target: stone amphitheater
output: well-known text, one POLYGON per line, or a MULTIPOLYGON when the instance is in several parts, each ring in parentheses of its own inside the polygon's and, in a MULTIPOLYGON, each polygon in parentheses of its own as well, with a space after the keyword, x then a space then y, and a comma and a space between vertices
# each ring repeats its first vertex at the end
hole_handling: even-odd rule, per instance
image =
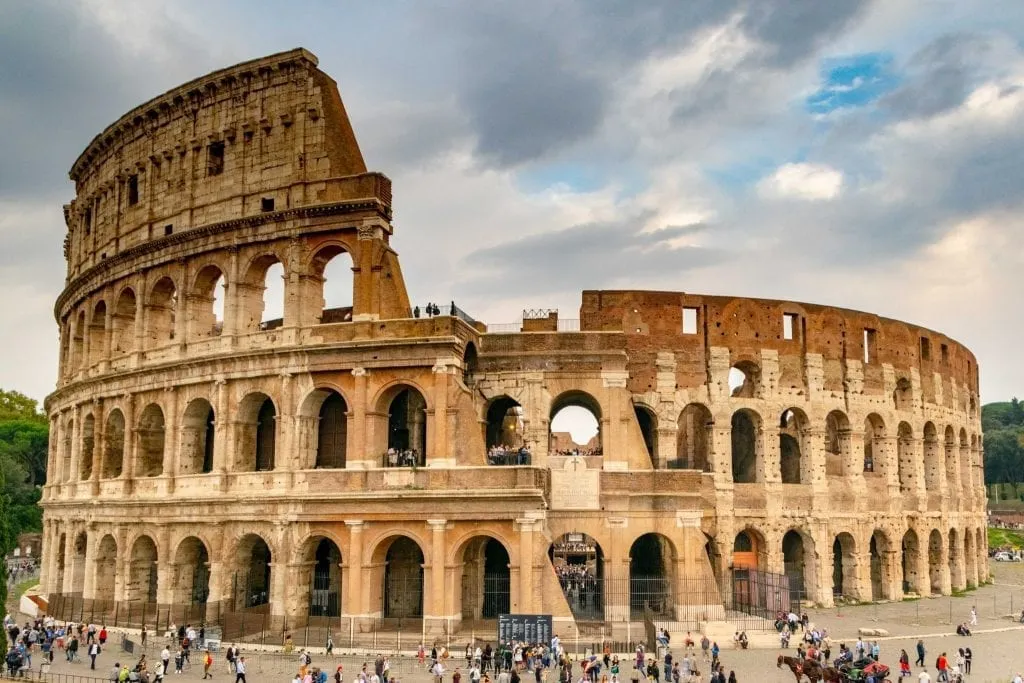
POLYGON ((55 615, 120 623, 205 622, 246 635, 245 621, 280 634, 315 623, 351 635, 400 628, 449 635, 488 627, 500 613, 551 614, 562 637, 595 629, 616 638, 653 620, 673 631, 714 628, 801 605, 947 594, 985 581, 988 575, 977 362, 969 350, 939 332, 871 314, 806 303, 654 291, 584 291, 577 319, 559 318, 557 311, 527 311, 516 325, 485 325, 454 304, 412 305, 393 246, 391 181, 367 169, 335 83, 307 50, 296 49, 209 73, 136 107, 95 137, 70 169, 76 196, 65 208, 67 280, 54 308, 61 338, 58 387, 45 403, 51 426, 49 480, 44 489, 43 590, 55 615), (559 415, 572 415, 591 432, 578 440, 559 415), (351 300, 333 306, 327 292, 341 283, 351 300))

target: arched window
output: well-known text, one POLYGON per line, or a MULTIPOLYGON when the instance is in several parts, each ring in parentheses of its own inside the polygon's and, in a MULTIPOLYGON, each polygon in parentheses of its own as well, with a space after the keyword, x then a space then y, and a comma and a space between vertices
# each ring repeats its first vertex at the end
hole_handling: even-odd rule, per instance
POLYGON ((89 365, 94 365, 106 359, 106 323, 107 311, 105 301, 99 301, 94 308, 89 327, 89 365))
POLYGON ((146 302, 146 349, 161 347, 173 341, 175 336, 175 325, 178 301, 177 289, 173 281, 167 277, 163 277, 154 285, 146 302))
POLYGON ((525 442, 523 410, 519 403, 505 395, 492 399, 488 405, 486 416, 485 439, 487 450, 487 462, 491 465, 528 465, 530 460, 529 448, 525 442))
POLYGON ((126 587, 127 598, 129 602, 155 603, 157 599, 157 574, 158 554, 156 544, 149 536, 144 535, 137 538, 132 547, 130 556, 128 581, 126 587))
POLYGON ((913 406, 912 393, 912 386, 910 380, 906 378, 900 378, 897 382, 896 389, 894 390, 893 399, 895 409, 899 412, 910 412, 913 406))
POLYGON ((488 536, 477 536, 467 542, 461 554, 463 564, 462 575, 463 590, 461 608, 461 616, 465 620, 494 619, 510 610, 510 560, 508 552, 501 542, 488 536))
POLYGON ((186 537, 179 545, 174 560, 174 571, 171 576, 176 577, 173 593, 173 605, 205 605, 209 596, 210 558, 208 550, 203 542, 195 536, 186 537))
POLYGON ((384 465, 389 466, 424 465, 427 441, 426 402, 422 394, 416 389, 410 386, 398 385, 388 395, 392 396, 388 402, 386 395, 388 420, 388 439, 384 465))
POLYGON ((809 439, 809 421, 806 415, 799 409, 791 408, 784 411, 780 418, 779 444, 780 456, 780 475, 782 483, 797 484, 810 482, 809 472, 805 462, 809 455, 810 446, 809 439))
POLYGON ((141 477, 160 476, 163 472, 163 465, 165 442, 165 420, 161 408, 155 404, 150 404, 143 411, 139 420, 139 438, 138 467, 135 474, 141 477))
POLYGON ((478 355, 476 345, 471 342, 467 342, 463 357, 463 383, 471 387, 475 382, 475 378, 478 368, 478 355))
POLYGON ((843 412, 838 410, 833 410, 826 416, 826 436, 825 440, 826 460, 826 473, 830 476, 840 476, 847 473, 844 467, 844 463, 848 463, 851 455, 851 432, 849 420, 843 412))
POLYGON ((74 370, 80 370, 86 366, 85 350, 86 320, 84 311, 80 311, 77 316, 72 339, 72 350, 73 366, 74 370))
POLYGON ((898 450, 898 475, 901 491, 914 491, 917 482, 915 457, 916 452, 912 430, 909 424, 901 421, 898 426, 898 438, 897 442, 898 450))
POLYGON ((317 447, 316 468, 344 468, 346 464, 347 436, 347 405, 339 393, 331 391, 320 406, 318 421, 317 434, 317 447))
POLYGON ((189 402, 183 417, 179 470, 182 475, 212 472, 215 442, 215 411, 207 399, 199 398, 189 402))
POLYGON ((677 447, 676 462, 669 467, 684 469, 693 469, 710 472, 710 451, 711 437, 710 432, 713 427, 713 418, 708 407, 698 403, 693 403, 686 406, 678 418, 677 447))
POLYGON ((761 458, 760 433, 760 417, 752 411, 743 409, 734 413, 731 422, 731 440, 733 483, 753 483, 759 480, 759 462, 761 458))
POLYGON ((237 430, 236 461, 233 468, 237 471, 269 471, 274 469, 276 446, 276 409, 273 402, 267 395, 257 392, 246 396, 242 401, 239 408, 239 422, 237 430))
POLYGON ((549 548, 549 557, 567 602, 574 617, 580 621, 599 621, 604 619, 604 557, 602 548, 595 539, 586 534, 573 532, 564 534, 556 539, 549 548))
POLYGON ((424 555, 418 544, 408 537, 399 536, 390 544, 385 557, 384 588, 384 617, 389 618, 398 618, 421 617, 423 613, 423 573, 424 555))
POLYGON ((223 273, 219 267, 213 264, 202 267, 194 280, 192 291, 189 298, 191 313, 189 322, 190 328, 190 338, 195 340, 219 336, 223 330, 223 321, 226 281, 223 273))
POLYGON ((657 438, 657 418, 653 411, 642 405, 634 404, 634 412, 643 440, 646 451, 653 465, 658 467, 657 438))
POLYGON ((863 440, 864 462, 864 473, 883 473, 884 463, 886 430, 884 422, 877 414, 872 413, 866 418, 865 423, 863 440))
POLYGON ((266 399, 261 405, 257 416, 255 450, 255 467, 256 471, 270 471, 274 469, 275 465, 276 437, 276 409, 271 399, 266 399))
POLYGON ((274 254, 265 254, 252 261, 240 285, 239 294, 239 315, 241 316, 240 331, 250 333, 275 329, 283 326, 284 308, 284 266, 274 254))
POLYGON ((647 533, 636 539, 630 548, 630 607, 634 618, 643 618, 647 610, 652 611, 657 619, 673 619, 675 611, 672 586, 674 581, 675 549, 671 542, 664 536, 654 533, 647 533))
POLYGON ((107 479, 120 477, 122 473, 125 442, 125 422, 124 417, 120 410, 115 409, 108 415, 104 431, 104 454, 102 472, 102 476, 107 479))
POLYGON ((731 396, 738 398, 760 398, 761 372, 759 366, 751 361, 740 361, 732 366, 729 373, 728 381, 731 396))
POLYGON ((78 476, 79 480, 84 481, 91 479, 93 469, 93 460, 95 444, 95 416, 90 412, 83 420, 81 449, 80 458, 80 464, 78 476))
POLYGON ((240 540, 236 553, 236 564, 238 571, 231 583, 234 587, 235 595, 235 610, 241 610, 270 603, 272 582, 271 583, 272 557, 270 548, 262 538, 254 534, 248 534, 240 540))
POLYGON ((137 305, 136 296, 133 290, 129 288, 125 288, 118 297, 112 320, 112 355, 118 356, 130 353, 134 350, 135 321, 137 312, 137 305))
POLYGON ((319 324, 348 322, 352 320, 354 301, 354 283, 353 260, 345 249, 337 245, 329 245, 318 251, 312 262, 313 278, 320 278, 321 306, 316 317, 319 324))
POLYGON ((549 454, 556 456, 603 456, 602 438, 600 426, 601 415, 599 402, 590 395, 579 391, 569 391, 556 398, 551 407, 549 429, 549 454))

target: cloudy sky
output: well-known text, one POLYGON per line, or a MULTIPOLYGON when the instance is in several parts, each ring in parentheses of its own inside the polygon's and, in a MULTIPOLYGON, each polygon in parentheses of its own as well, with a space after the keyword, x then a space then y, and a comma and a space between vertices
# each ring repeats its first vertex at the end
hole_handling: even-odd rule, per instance
POLYGON ((193 77, 236 62, 302 45, 319 55, 320 66, 337 80, 368 164, 394 179, 396 238, 411 295, 416 302, 456 300, 475 317, 493 323, 515 321, 523 308, 559 308, 563 318, 577 318, 582 288, 648 288, 806 300, 868 310, 942 330, 969 346, 980 359, 984 402, 1024 394, 1024 247, 1024 2, 988 0, 663 0, 659 1, 559 0, 505 2, 380 0, 371 3, 235 1, 5 0, 0 3, 0 186, 0 385, 41 398, 54 388, 58 337, 51 306, 64 281, 62 205, 74 196, 66 171, 92 136, 133 106, 193 77))

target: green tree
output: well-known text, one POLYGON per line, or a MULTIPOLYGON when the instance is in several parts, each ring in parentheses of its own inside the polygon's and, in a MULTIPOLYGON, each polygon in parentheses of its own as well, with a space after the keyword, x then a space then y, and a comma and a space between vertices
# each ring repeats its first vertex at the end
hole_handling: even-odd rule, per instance
POLYGON ((27 396, 16 391, 7 391, 0 389, 0 422, 20 419, 37 421, 45 424, 47 420, 45 415, 39 412, 37 402, 27 396))

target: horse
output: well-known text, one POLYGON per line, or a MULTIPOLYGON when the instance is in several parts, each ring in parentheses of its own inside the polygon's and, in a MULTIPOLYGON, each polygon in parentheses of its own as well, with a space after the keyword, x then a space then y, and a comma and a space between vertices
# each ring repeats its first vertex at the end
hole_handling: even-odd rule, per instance
MULTIPOLYGON (((801 683, 802 678, 806 675, 807 661, 794 657, 786 656, 779 654, 777 661, 777 668, 780 668, 785 663, 793 674, 795 679, 795 683, 801 683)), ((813 681, 808 675, 808 680, 813 681)))
POLYGON ((844 683, 844 677, 842 673, 831 667, 823 667, 817 661, 779 655, 777 662, 777 668, 781 668, 783 662, 787 665, 795 677, 796 683, 800 683, 804 676, 812 683, 823 681, 827 683, 844 683))

